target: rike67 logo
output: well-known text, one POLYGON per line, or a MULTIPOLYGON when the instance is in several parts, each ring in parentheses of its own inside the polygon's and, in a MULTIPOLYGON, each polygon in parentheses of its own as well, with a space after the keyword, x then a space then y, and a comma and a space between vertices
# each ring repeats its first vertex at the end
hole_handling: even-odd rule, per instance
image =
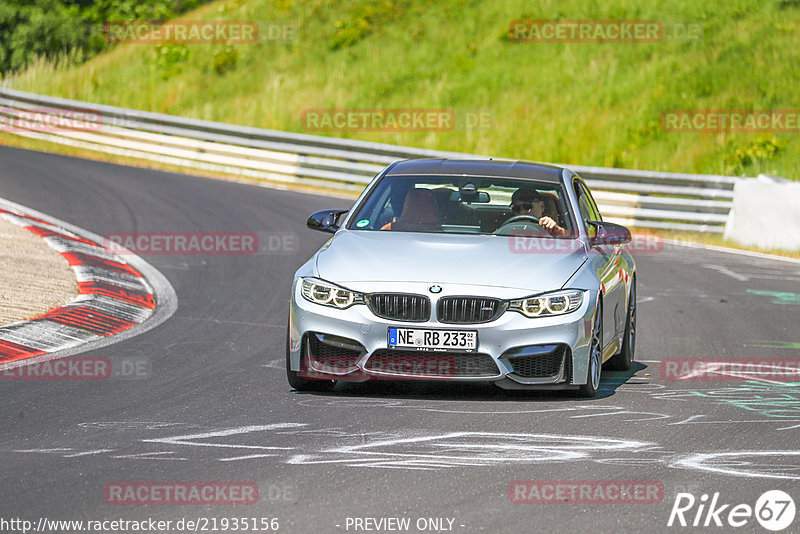
POLYGON ((771 490, 762 494, 756 501, 754 506, 744 503, 734 505, 722 502, 719 492, 715 492, 709 500, 709 494, 703 494, 698 500, 692 493, 678 493, 672 507, 667 526, 718 527, 731 527, 736 528, 748 525, 753 526, 753 517, 764 528, 771 531, 781 531, 791 525, 795 517, 796 510, 794 501, 790 495, 780 490, 771 490))

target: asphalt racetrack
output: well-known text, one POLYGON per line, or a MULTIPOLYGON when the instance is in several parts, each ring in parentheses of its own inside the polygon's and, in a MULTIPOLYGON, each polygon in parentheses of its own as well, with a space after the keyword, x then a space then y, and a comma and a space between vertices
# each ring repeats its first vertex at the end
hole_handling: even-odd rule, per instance
MULTIPOLYGON (((47 520, 277 518, 278 532, 365 532, 383 518, 410 518, 408 531, 501 532, 659 532, 703 530, 667 526, 678 494, 689 493, 698 501, 683 514, 688 523, 694 521, 703 494, 728 507, 719 515, 723 529, 710 517, 708 532, 766 531, 752 515, 739 530, 728 525, 728 512, 739 503, 753 507, 764 492, 778 489, 800 499, 800 384, 770 379, 673 380, 662 372, 661 360, 680 358, 796 358, 800 349, 800 264, 696 248, 666 246, 658 252, 639 255, 637 362, 630 373, 604 371, 599 397, 587 400, 563 393, 517 393, 486 386, 376 383, 339 385, 333 393, 296 393, 285 382, 284 349, 289 287, 293 273, 328 237, 304 227, 309 213, 324 208, 349 208, 350 201, 0 147, 0 196, 103 235, 115 232, 253 232, 276 244, 256 255, 142 255, 169 279, 178 297, 178 310, 168 321, 149 332, 85 354, 145 364, 145 374, 109 380, 0 380, 0 518, 47 520), (128 505, 115 503, 107 487, 128 482, 232 481, 258 485, 258 500, 250 505, 128 505), (608 494, 598 502, 571 503, 568 487, 582 481, 601 481, 608 494), (624 486, 639 480, 658 490, 650 498, 614 499, 614 481, 624 486), (561 481, 562 499, 552 499, 547 481, 561 481), (512 502, 513 498, 535 499, 534 488, 547 503, 512 502), (515 481, 536 481, 516 496, 515 481)), ((800 530, 800 517, 785 532, 800 530)))

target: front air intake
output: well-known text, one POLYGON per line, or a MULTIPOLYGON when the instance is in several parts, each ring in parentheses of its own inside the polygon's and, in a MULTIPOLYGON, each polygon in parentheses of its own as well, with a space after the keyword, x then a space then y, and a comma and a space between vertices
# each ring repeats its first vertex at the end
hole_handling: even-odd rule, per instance
POLYGON ((439 300, 437 306, 438 321, 442 323, 455 324, 470 324, 490 322, 496 318, 505 311, 505 305, 502 300, 497 299, 478 297, 444 297, 439 300))
POLYGON ((401 321, 418 322, 424 322, 429 320, 431 308, 430 299, 423 295, 392 293, 382 293, 369 295, 368 302, 370 310, 377 316, 386 319, 401 321))

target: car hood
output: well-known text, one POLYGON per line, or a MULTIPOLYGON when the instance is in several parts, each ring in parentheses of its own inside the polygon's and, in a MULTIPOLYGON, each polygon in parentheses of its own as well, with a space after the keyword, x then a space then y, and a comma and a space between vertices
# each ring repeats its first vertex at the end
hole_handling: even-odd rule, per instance
POLYGON ((490 235, 465 235, 341 230, 317 253, 316 268, 319 278, 345 285, 349 282, 411 282, 489 286, 543 291, 561 288, 588 258, 580 241, 549 238, 524 238, 490 235))

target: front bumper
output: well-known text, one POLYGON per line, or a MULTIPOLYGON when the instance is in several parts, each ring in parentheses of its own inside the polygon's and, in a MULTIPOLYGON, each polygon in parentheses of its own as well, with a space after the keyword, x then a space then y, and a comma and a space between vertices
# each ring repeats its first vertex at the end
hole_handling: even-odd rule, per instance
MULTIPOLYGON (((597 294, 588 291, 581 306, 572 313, 554 317, 528 318, 518 312, 507 311, 491 322, 476 324, 445 324, 437 321, 434 312, 430 321, 412 323, 379 318, 365 305, 356 305, 344 310, 319 305, 306 301, 300 293, 298 279, 294 280, 290 309, 288 358, 292 371, 309 372, 312 377, 348 381, 360 381, 376 379, 403 380, 415 379, 472 382, 492 382, 507 389, 561 389, 585 384, 587 377, 590 335, 597 294), (437 352, 390 349, 388 345, 388 328, 393 326, 426 329, 475 330, 478 336, 478 349, 470 353, 437 352)), ((436 310, 436 300, 446 294, 432 296, 432 308, 436 310)), ((420 288, 409 288, 409 292, 422 293, 420 288)))

